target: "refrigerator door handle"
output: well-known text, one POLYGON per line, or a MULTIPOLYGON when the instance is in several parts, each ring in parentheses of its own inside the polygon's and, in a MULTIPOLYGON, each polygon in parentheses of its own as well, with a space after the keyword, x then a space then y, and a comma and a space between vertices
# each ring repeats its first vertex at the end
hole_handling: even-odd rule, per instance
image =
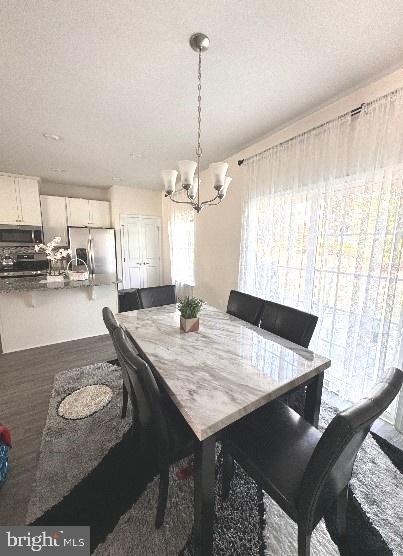
POLYGON ((94 272, 94 257, 92 241, 91 236, 90 238, 89 236, 87 245, 88 255, 89 266, 90 272, 90 274, 93 278, 94 272))

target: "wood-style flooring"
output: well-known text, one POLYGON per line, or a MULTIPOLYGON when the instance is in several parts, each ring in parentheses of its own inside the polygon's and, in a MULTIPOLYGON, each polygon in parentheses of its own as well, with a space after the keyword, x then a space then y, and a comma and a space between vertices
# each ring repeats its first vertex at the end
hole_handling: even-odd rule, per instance
POLYGON ((113 359, 116 357, 110 337, 105 335, 0 355, 0 422, 10 427, 13 438, 13 447, 10 453, 10 463, 11 469, 8 479, 0 491, 0 525, 13 525, 24 524, 26 511, 36 470, 42 433, 46 420, 50 395, 52 391, 54 375, 61 371, 94 363, 113 359))

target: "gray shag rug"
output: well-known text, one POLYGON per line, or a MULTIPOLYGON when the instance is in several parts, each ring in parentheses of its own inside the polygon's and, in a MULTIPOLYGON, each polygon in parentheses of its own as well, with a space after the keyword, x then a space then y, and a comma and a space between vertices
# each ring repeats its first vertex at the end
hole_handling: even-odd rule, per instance
MULTIPOLYGON (((158 487, 158 479, 136 444, 132 432, 130 407, 126 419, 121 419, 122 379, 118 364, 102 363, 60 373, 56 376, 43 435, 36 479, 27 513, 27 523, 42 525, 91 525, 91 553, 96 556, 192 556, 193 480, 177 480, 175 471, 187 462, 180 462, 171 468, 169 496, 164 527, 156 531, 154 524, 158 487), (65 420, 56 413, 60 401, 78 388, 99 383, 109 386, 113 392, 112 400, 104 408, 87 418, 79 420, 65 420)), ((370 434, 358 455, 353 475, 350 520, 352 554, 380 556, 403 553, 403 479, 401 473, 370 434)), ((297 527, 267 495, 263 495, 254 482, 237 465, 229 499, 223 504, 221 496, 221 458, 218 447, 214 536, 214 556, 294 556, 297 552, 297 527)), ((322 521, 313 533, 311 555, 316 556, 335 556, 340 553, 332 539, 334 515, 322 521)), ((320 427, 324 428, 337 411, 324 400, 322 404, 320 427)))

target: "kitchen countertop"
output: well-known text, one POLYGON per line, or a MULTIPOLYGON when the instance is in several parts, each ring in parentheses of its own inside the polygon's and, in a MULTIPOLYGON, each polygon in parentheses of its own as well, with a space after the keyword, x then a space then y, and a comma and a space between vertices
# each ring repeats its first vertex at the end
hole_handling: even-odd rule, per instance
POLYGON ((117 284, 122 282, 115 277, 117 276, 105 275, 96 275, 94 278, 82 281, 75 281, 65 280, 62 282, 47 282, 45 276, 35 277, 4 278, 0 279, 0 293, 8 293, 40 290, 71 289, 75 288, 92 287, 105 286, 117 284))

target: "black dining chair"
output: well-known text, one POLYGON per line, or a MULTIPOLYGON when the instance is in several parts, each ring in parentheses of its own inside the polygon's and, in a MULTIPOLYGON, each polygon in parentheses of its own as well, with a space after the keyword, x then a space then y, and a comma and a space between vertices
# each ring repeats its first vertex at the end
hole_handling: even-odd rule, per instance
POLYGON ((304 312, 300 310, 270 301, 265 301, 261 316, 260 327, 279 336, 303 347, 308 348, 311 339, 313 334, 318 320, 317 316, 304 312))
POLYGON ((140 303, 140 307, 144 309, 147 308, 155 307, 172 304, 176 303, 176 289, 175 285, 165 285, 161 286, 145 288, 141 288, 137 290, 140 303))
MULTIPOLYGON (((102 314, 105 325, 111 337, 116 353, 116 347, 114 337, 114 332, 120 327, 115 318, 112 311, 109 307, 103 307, 102 314)), ((122 406, 121 419, 125 418, 127 413, 128 398, 128 394, 130 386, 129 379, 126 372, 122 366, 122 376, 123 380, 122 393, 123 400, 122 401, 122 406)))
POLYGON ((261 314, 263 309, 264 301, 261 299, 245 293, 235 290, 231 290, 230 293, 227 306, 227 313, 254 325, 258 325, 260 320, 261 314))
POLYGON ((376 386, 370 395, 337 414, 322 434, 286 405, 279 401, 272 402, 265 408, 263 420, 258 411, 229 427, 223 441, 223 498, 228 497, 233 469, 233 456, 244 469, 298 525, 298 556, 309 556, 311 532, 336 502, 336 521, 340 547, 346 545, 346 512, 349 484, 356 455, 373 423, 385 410, 398 394, 403 382, 403 372, 393 367, 376 386))
MULTIPOLYGON (((300 310, 270 301, 265 301, 263 310, 261 316, 260 327, 281 337, 303 347, 308 348, 311 339, 318 321, 318 317, 300 310)), ((284 399, 288 404, 292 408, 302 415, 305 403, 306 387, 297 388, 293 393, 287 395, 284 399)))
POLYGON ((192 431, 170 398, 161 394, 156 382, 150 369, 146 362, 136 355, 132 345, 122 328, 119 327, 112 332, 119 361, 129 379, 129 397, 131 401, 134 417, 135 430, 138 437, 141 450, 149 455, 159 474, 159 493, 155 525, 157 529, 163 525, 168 494, 169 484, 169 466, 177 461, 194 453, 197 439, 192 431))
POLYGON ((128 311, 137 310, 141 308, 141 306, 138 294, 138 289, 125 289, 118 291, 118 307, 119 313, 128 311))

